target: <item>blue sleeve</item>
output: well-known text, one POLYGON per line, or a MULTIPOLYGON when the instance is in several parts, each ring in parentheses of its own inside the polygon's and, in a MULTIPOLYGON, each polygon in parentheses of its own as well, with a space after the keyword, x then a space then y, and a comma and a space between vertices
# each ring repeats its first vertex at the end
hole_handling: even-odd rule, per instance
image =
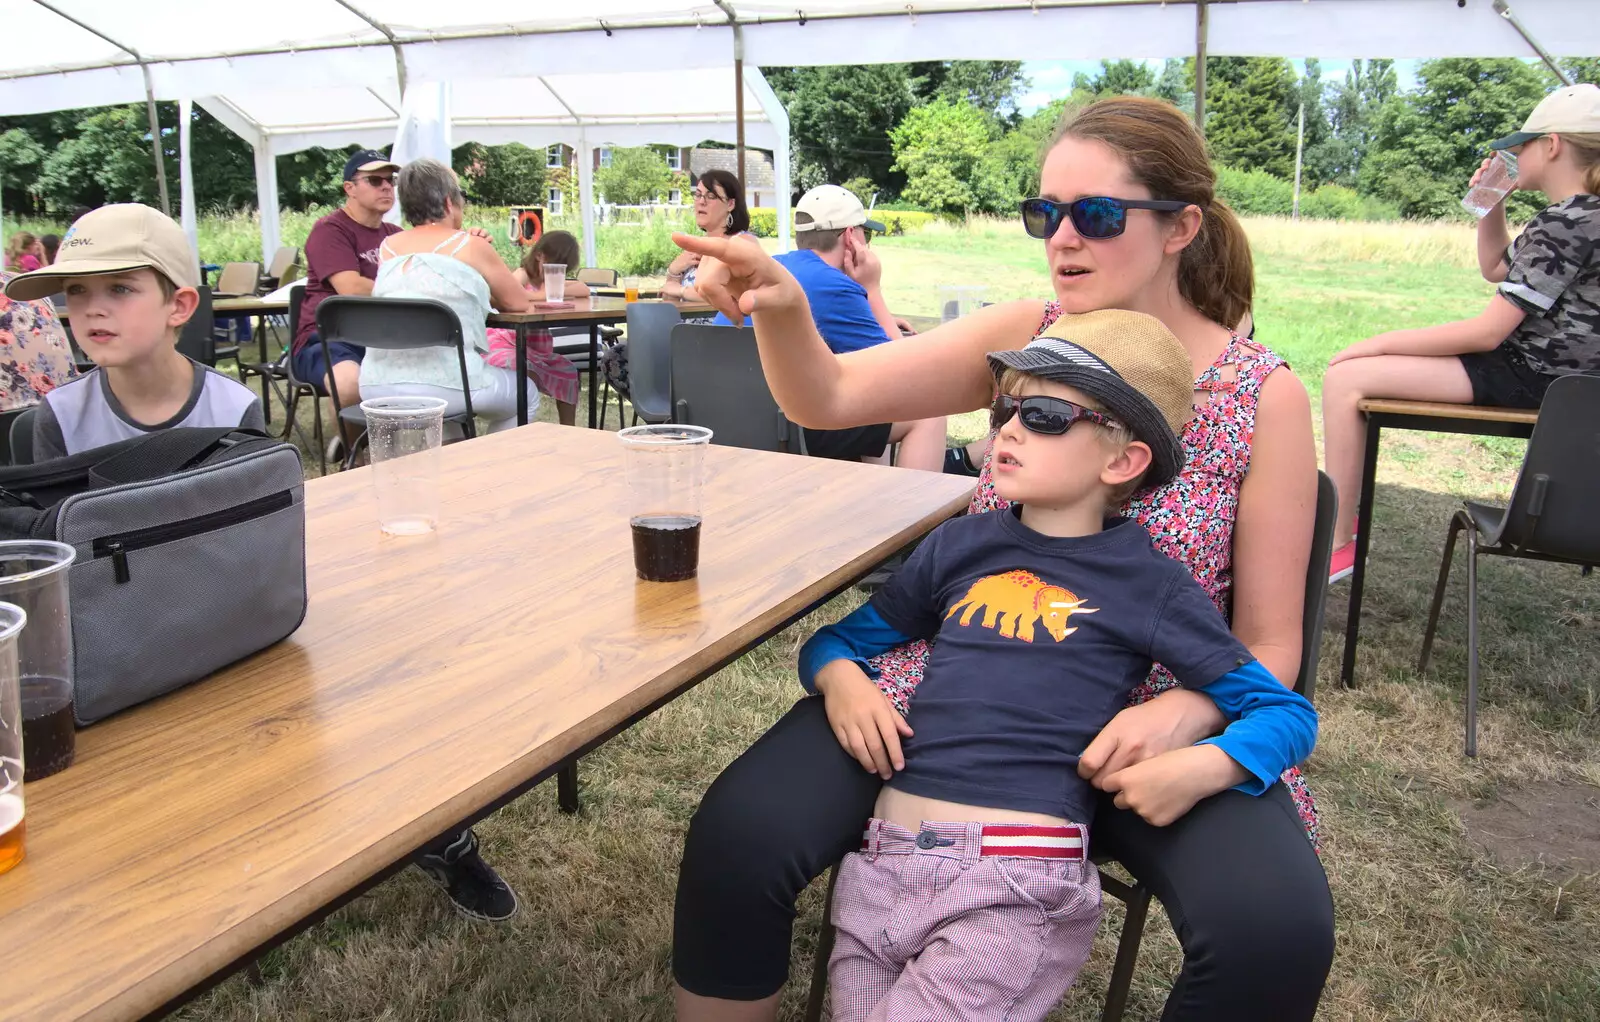
POLYGON ((1199 690, 1211 698, 1231 723, 1222 734, 1198 743, 1216 745, 1253 776, 1250 780, 1236 788, 1252 796, 1264 793, 1285 770, 1307 758, 1315 745, 1318 723, 1317 713, 1308 700, 1284 687, 1258 660, 1232 670, 1199 690))
POLYGON ((815 676, 822 667, 837 660, 844 659, 857 663, 870 676, 877 676, 867 663, 870 658, 912 640, 888 623, 872 604, 868 602, 837 623, 821 628, 802 647, 799 656, 799 672, 801 684, 808 693, 815 693, 815 676))

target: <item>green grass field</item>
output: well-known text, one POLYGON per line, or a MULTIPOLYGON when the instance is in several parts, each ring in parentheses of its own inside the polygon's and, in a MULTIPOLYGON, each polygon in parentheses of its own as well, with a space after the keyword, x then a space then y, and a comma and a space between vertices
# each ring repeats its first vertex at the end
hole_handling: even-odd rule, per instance
MULTIPOLYGON (((1461 498, 1504 498, 1520 460, 1521 443, 1392 433, 1384 447, 1357 689, 1342 692, 1335 682, 1345 614, 1345 586, 1332 592, 1317 697, 1324 724, 1308 773, 1322 811, 1324 854, 1338 913, 1338 952, 1320 1016, 1323 1020, 1600 1020, 1600 583, 1561 566, 1490 560, 1483 566, 1481 756, 1473 762, 1461 755, 1460 717, 1465 665, 1462 581, 1451 590, 1433 671, 1419 677, 1414 664, 1446 522, 1461 498)), ((525 909, 506 926, 468 924, 415 870, 401 874, 264 958, 259 986, 235 977, 181 1012, 189 1021, 312 1020, 670 1019, 670 910, 683 830, 707 783, 796 699, 794 652, 815 621, 784 633, 582 762, 584 812, 573 818, 556 813, 553 787, 543 786, 480 825, 486 855, 519 890, 525 909)), ((1257 338, 1288 356, 1315 397, 1330 353, 1372 332, 1470 315, 1491 293, 1475 272, 1469 231, 1455 226, 1304 224, 1249 222, 1257 259, 1257 338)), ((940 283, 983 283, 991 300, 1042 296, 1047 288, 1041 248, 1012 224, 979 223, 878 241, 891 308, 902 313, 934 314, 940 283)), ((1148 923, 1129 1018, 1155 1018, 1180 958, 1160 912, 1148 923)), ((1097 1019, 1122 910, 1111 900, 1095 954, 1057 1019, 1097 1019)), ((798 1018, 819 920, 821 890, 815 885, 802 902, 784 1018, 798 1018)), ((957 417, 951 433, 966 439, 978 428, 973 417, 957 417)), ((846 595, 818 615, 832 619, 859 598, 846 595)))

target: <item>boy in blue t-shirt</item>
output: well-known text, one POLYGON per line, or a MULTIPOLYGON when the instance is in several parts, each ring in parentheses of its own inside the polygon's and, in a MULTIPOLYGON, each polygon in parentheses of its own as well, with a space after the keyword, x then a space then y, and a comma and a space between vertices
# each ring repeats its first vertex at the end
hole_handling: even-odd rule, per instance
POLYGON ((1159 826, 1172 822, 1202 798, 1231 787, 1260 795, 1313 749, 1316 711, 1256 662, 1185 567, 1159 553, 1138 523, 1107 514, 1136 489, 1165 484, 1183 468, 1179 434, 1192 410, 1192 368, 1180 343, 1154 318, 1130 312, 1105 311, 1063 318, 1026 348, 989 355, 999 383, 993 468, 995 490, 1012 508, 950 521, 934 531, 870 603, 813 636, 799 654, 802 682, 822 693, 835 734, 849 753, 886 778, 861 848, 841 864, 833 909, 838 938, 829 967, 835 1019, 1043 1019, 1064 994, 1088 955, 1101 910, 1098 872, 1086 857, 1096 792, 1076 771, 1078 757, 1158 661, 1187 686, 1208 694, 1231 723, 1224 734, 1129 767, 1112 778, 1122 804, 1159 826), (866 674, 868 658, 916 638, 937 639, 907 719, 880 724, 881 697, 866 674))
POLYGON ((66 232, 53 265, 11 279, 5 293, 16 300, 43 298, 64 291, 74 338, 98 368, 48 394, 34 415, 33 460, 38 461, 69 455, 165 428, 234 426, 264 431, 265 421, 260 400, 238 382, 179 353, 176 347, 178 335, 198 307, 198 262, 180 226, 162 213, 141 204, 114 204, 86 213, 66 232))

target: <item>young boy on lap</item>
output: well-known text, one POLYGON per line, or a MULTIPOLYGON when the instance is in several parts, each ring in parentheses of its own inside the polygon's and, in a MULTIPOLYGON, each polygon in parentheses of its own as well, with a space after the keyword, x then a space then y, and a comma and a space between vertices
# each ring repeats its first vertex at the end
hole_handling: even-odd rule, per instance
POLYGON ((1013 508, 953 520, 936 529, 871 602, 811 638, 799 654, 802 682, 824 695, 831 726, 848 752, 887 778, 858 852, 847 856, 839 870, 833 920, 839 931, 829 970, 835 1020, 1043 1020, 1086 961, 1100 913, 1099 875, 1087 857, 1096 793, 1076 772, 1078 758, 1158 660, 1186 685, 1209 694, 1231 723, 1222 735, 1132 766, 1109 779, 1118 799, 1157 826, 1170 823, 1203 798, 1231 787, 1260 795, 1313 749, 1316 711, 1252 658, 1187 569, 1154 550, 1147 531, 1109 510, 1137 489, 1164 484, 1183 467, 1179 435, 1192 410, 1193 371, 1183 347, 1155 318, 1129 312, 1105 311, 1062 319, 1024 349, 990 354, 1000 393, 995 409, 994 486, 1013 508), (906 721, 864 680, 868 658, 915 638, 937 639, 906 721))
POLYGON ((6 296, 19 300, 41 299, 64 290, 73 335, 97 369, 48 393, 34 419, 33 458, 38 461, 65 456, 165 428, 233 426, 265 430, 261 401, 240 383, 177 352, 177 336, 198 307, 198 263, 179 225, 157 211, 137 203, 104 206, 81 217, 64 236, 55 264, 13 278, 6 286, 6 296))

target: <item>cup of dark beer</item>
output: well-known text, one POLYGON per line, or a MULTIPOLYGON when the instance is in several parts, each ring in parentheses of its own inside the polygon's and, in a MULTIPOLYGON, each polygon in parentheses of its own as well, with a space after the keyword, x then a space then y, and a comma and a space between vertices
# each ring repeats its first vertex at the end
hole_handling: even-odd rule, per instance
POLYGON ((35 782, 67 768, 74 761, 75 741, 72 632, 67 579, 76 554, 72 546, 52 541, 0 541, 0 601, 21 607, 29 623, 16 640, 27 782, 35 782))
POLYGON ((23 720, 20 693, 16 641, 27 620, 26 614, 15 605, 0 602, 0 874, 7 872, 22 860, 24 853, 25 820, 23 794, 24 775, 23 720))
POLYGON ((618 432, 624 447, 625 472, 630 492, 630 518, 636 571, 640 579, 657 582, 674 582, 695 578, 698 568, 706 449, 712 437, 712 430, 696 426, 666 424, 636 426, 618 432))

